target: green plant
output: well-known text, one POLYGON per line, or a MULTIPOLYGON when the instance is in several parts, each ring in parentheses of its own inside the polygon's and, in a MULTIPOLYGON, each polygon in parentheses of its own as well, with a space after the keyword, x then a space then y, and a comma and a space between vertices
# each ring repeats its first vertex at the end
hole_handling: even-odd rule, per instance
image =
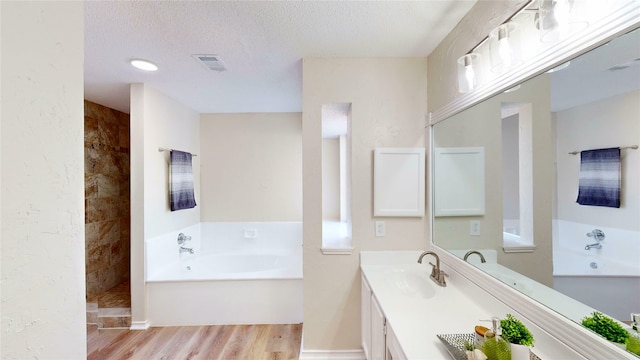
POLYGON ((465 350, 470 351, 472 351, 476 349, 476 346, 472 343, 468 341, 464 341, 463 344, 465 348, 465 350))
POLYGON ((502 337, 509 342, 514 344, 518 344, 528 346, 533 346, 534 340, 532 335, 523 323, 519 320, 515 318, 510 314, 507 314, 505 319, 500 320, 500 325, 502 329, 502 337))
POLYGON ((614 320, 599 312, 594 311, 591 316, 588 316, 582 319, 581 324, 591 330, 602 336, 606 339, 613 342, 624 344, 629 336, 629 333, 618 323, 614 320))

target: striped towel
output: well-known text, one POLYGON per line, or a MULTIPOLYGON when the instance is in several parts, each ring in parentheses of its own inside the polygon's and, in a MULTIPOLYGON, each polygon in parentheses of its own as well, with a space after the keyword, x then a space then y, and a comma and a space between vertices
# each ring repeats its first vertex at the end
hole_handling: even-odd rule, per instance
POLYGON ((605 149, 590 150, 581 152, 581 160, 579 182, 579 192, 577 202, 582 205, 602 206, 620 208, 620 200, 621 169, 620 160, 620 148, 609 148, 605 149))
POLYGON ((196 206, 194 191, 194 186, 192 166, 192 155, 187 152, 172 150, 170 153, 170 203, 171 211, 193 208, 196 206))

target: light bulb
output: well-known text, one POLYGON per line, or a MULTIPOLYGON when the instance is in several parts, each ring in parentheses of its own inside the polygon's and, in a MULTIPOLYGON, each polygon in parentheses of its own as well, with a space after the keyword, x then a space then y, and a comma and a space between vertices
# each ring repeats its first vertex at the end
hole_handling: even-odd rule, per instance
POLYGON ((469 92, 482 83, 482 71, 480 54, 475 53, 469 53, 457 59, 458 80, 459 92, 464 93, 469 92))
POLYGON ((467 82, 468 88, 470 90, 474 89, 476 84, 475 73, 473 66, 470 62, 469 64, 465 66, 465 78, 467 82))
POLYGON ((507 68, 511 67, 512 63, 513 56, 513 52, 510 45, 508 37, 504 37, 498 41, 498 50, 500 58, 501 58, 505 68, 507 68))
POLYGON ((570 18, 570 5, 568 0, 557 0, 554 7, 553 13, 555 21, 557 25, 559 34, 561 39, 566 37, 568 30, 568 26, 570 18))

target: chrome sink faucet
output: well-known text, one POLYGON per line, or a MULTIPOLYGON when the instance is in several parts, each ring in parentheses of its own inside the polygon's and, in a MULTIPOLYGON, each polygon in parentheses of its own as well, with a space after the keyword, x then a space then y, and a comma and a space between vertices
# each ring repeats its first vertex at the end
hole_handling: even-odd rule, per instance
POLYGON ((429 251, 424 251, 420 256, 417 262, 422 265, 422 260, 424 256, 429 255, 433 255, 436 260, 436 264, 430 263, 428 264, 432 265, 432 271, 430 277, 434 282, 440 286, 445 287, 446 285, 445 277, 448 276, 445 272, 440 269, 440 261, 438 256, 435 252, 429 251))
POLYGON ((468 257, 473 254, 475 254, 479 255, 480 259, 481 259, 481 263, 486 263, 486 261, 484 257, 480 252, 475 250, 470 250, 472 251, 468 251, 464 256, 464 261, 467 261, 468 257))

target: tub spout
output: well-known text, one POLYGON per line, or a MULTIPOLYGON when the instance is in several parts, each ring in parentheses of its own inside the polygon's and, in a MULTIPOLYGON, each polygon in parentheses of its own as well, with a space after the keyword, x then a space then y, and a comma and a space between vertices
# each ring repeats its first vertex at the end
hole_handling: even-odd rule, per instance
POLYGON ((185 253, 183 252, 187 252, 191 254, 194 254, 194 252, 193 248, 182 247, 182 245, 179 249, 180 254, 185 253))
POLYGON ((588 244, 585 246, 585 250, 590 250, 591 248, 600 249, 602 248, 602 244, 600 243, 596 243, 592 244, 588 244))
POLYGON ((480 252, 475 250, 470 250, 472 251, 468 251, 464 256, 464 261, 467 261, 468 257, 473 254, 477 254, 480 258, 481 259, 481 263, 486 263, 486 261, 484 257, 480 252))

